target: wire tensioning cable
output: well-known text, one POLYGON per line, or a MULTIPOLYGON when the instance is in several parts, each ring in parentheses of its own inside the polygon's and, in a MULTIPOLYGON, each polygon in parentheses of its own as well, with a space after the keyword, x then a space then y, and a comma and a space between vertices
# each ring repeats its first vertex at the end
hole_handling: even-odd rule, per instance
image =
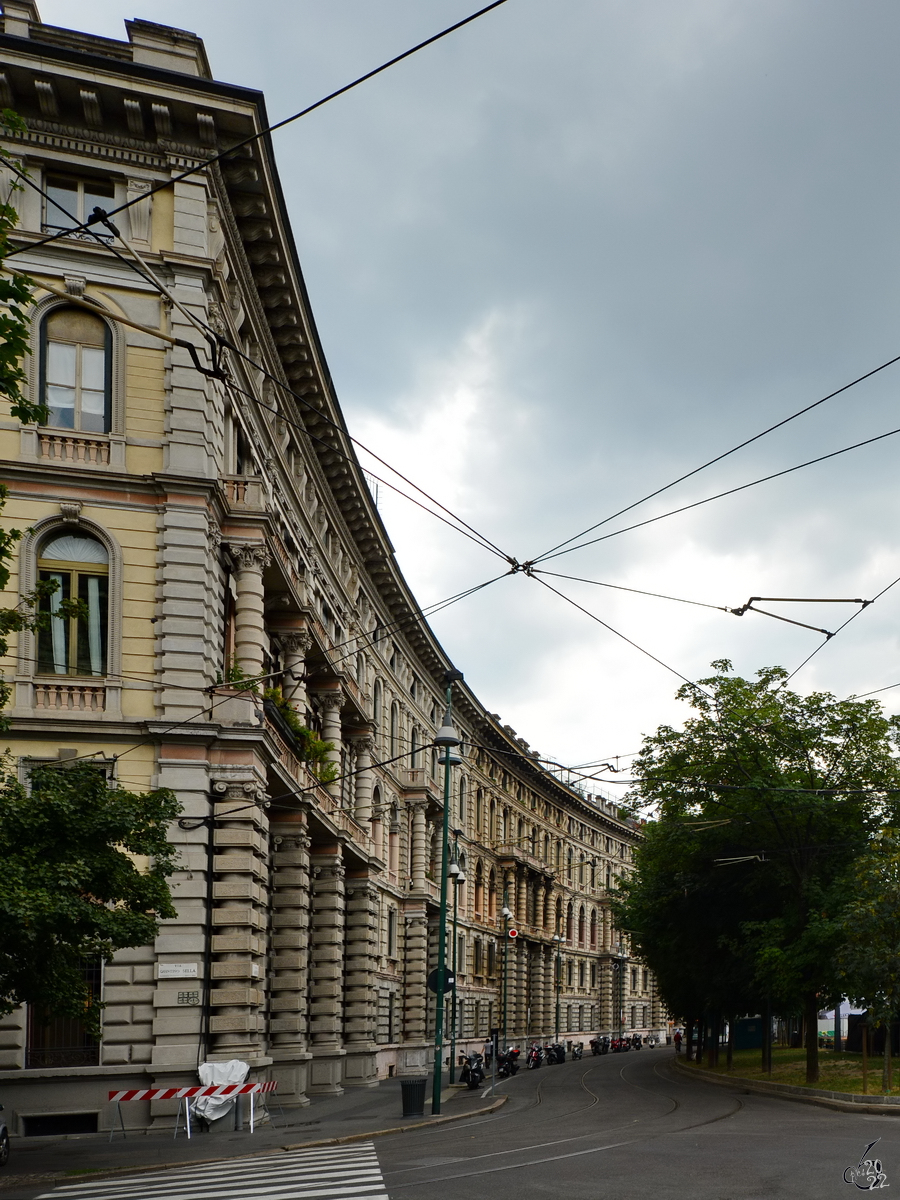
POLYGON ((555 553, 572 542, 657 496, 773 432, 816 408, 820 405, 868 379, 900 361, 900 354, 885 362, 809 405, 801 409, 679 477, 588 528, 558 544, 531 561, 537 563, 555 555, 555 553))
MULTIPOLYGON (((177 183, 236 153, 243 148, 309 114, 336 98, 346 93, 421 50, 462 28, 503 4, 507 0, 494 0, 490 4, 435 34, 292 115, 240 140, 229 147, 185 170, 109 212, 109 216, 115 215, 142 201, 148 197, 177 183)), ((43 239, 10 251, 9 256, 42 246, 87 228, 95 222, 89 220, 81 223, 71 229, 63 230, 43 239)))
POLYGON ((776 691, 787 685, 803 667, 807 665, 821 650, 828 643, 871 605, 900 582, 900 575, 875 595, 865 606, 854 613, 841 625, 834 632, 832 638, 828 638, 813 650, 785 679, 776 691))
POLYGON ((597 538, 545 556, 541 559, 521 564, 521 569, 528 573, 534 562, 547 560, 576 551, 667 518, 787 475, 810 466, 820 463, 896 435, 900 432, 899 427, 837 450, 724 491, 614 531, 597 538))

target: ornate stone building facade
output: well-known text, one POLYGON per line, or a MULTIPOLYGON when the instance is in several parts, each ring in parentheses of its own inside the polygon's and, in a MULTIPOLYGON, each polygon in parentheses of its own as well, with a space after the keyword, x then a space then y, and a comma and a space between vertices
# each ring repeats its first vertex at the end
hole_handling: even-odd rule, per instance
MULTIPOLYGON (((29 762, 89 756, 130 790, 171 787, 185 814, 171 834, 182 852, 173 887, 179 914, 155 942, 93 969, 106 1005, 102 1041, 96 1046, 71 1022, 46 1027, 24 1010, 0 1022, 0 1083, 14 1132, 109 1126, 107 1089, 191 1083, 202 1060, 242 1058, 258 1078, 276 1078, 285 1105, 427 1067, 435 1018, 425 980, 436 959, 443 779, 432 737, 441 722, 447 659, 408 590, 348 437, 313 322, 267 136, 182 180, 179 173, 266 127, 262 94, 213 81, 200 39, 180 30, 132 20, 121 42, 43 25, 31 0, 5 0, 0 91, 28 125, 5 145, 31 182, 13 196, 20 218, 17 263, 38 283, 29 387, 51 407, 44 427, 0 419, 0 454, 10 495, 2 519, 27 530, 7 605, 48 576, 85 602, 86 616, 72 623, 54 617, 48 634, 21 636, 6 674, 16 690, 9 744, 26 778, 29 762), (301 720, 332 745, 336 779, 325 786, 311 773, 289 715, 242 680, 264 676, 277 683, 301 720), (42 247, 41 239, 131 199, 137 202, 115 219, 122 238, 75 230, 42 247), (233 344, 220 372, 209 331, 233 344)), ((455 896, 457 989, 448 1017, 461 1045, 480 1044, 493 1026, 504 1026, 510 1042, 553 1035, 568 1037, 661 1025, 652 981, 611 925, 607 896, 640 834, 612 805, 569 787, 458 682, 453 716, 465 740, 451 787, 453 846, 466 880, 455 896)), ((172 1105, 135 1103, 126 1115, 137 1128, 171 1121, 172 1105)), ((4 195, 15 173, 4 165, 4 195)))

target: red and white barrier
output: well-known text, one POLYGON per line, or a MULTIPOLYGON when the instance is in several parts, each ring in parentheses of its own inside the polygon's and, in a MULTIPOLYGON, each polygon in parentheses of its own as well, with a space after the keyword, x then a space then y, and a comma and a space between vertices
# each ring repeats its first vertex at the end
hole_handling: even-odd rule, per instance
MULTIPOLYGON (((132 1089, 108 1092, 109 1102, 115 1102, 123 1135, 125 1131, 120 1105, 124 1102, 139 1100, 175 1099, 183 1103, 186 1132, 189 1139, 191 1138, 190 1099, 201 1096, 232 1097, 246 1094, 250 1096, 250 1132, 253 1133, 255 1128, 255 1096, 272 1093, 277 1089, 277 1080, 247 1084, 203 1085, 175 1088, 132 1089)), ((176 1116, 175 1136, 177 1137, 179 1117, 176 1116)))

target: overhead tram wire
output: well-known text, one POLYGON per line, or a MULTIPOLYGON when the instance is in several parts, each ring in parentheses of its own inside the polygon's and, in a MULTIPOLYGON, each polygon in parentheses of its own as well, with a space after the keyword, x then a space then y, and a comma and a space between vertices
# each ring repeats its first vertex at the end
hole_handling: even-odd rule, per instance
MULTIPOLYGON (((493 0, 493 2, 417 44, 292 115, 240 140, 229 147, 185 170, 127 202, 110 211, 107 215, 114 216, 160 191, 164 190, 183 180, 232 155, 243 148, 311 113, 331 101, 373 78, 421 50, 435 43, 504 4, 507 0, 493 0)), ((66 230, 9 251, 7 258, 31 249, 35 249, 78 231, 89 228, 93 221, 89 220, 80 223, 72 229, 66 230)))
MULTIPOLYGON (((445 513, 451 520, 446 519, 392 483, 368 470, 372 478, 411 502, 476 543, 515 567, 515 559, 506 554, 489 539, 353 436, 338 422, 331 419, 316 406, 242 351, 229 340, 218 334, 178 302, 111 222, 108 213, 103 221, 138 261, 132 261, 114 246, 103 240, 93 227, 89 230, 101 245, 174 304, 205 338, 225 347, 309 409, 315 412, 318 419, 331 426, 445 513)), ((271 412, 315 442, 324 446, 331 452, 358 466, 356 459, 287 416, 280 410, 266 404, 231 378, 222 376, 221 382, 267 411, 271 412)), ((48 193, 15 164, 11 164, 12 169, 22 180, 49 201, 48 193)), ((106 312, 88 299, 70 297, 71 302, 106 312)), ((65 208, 54 202, 66 216, 75 219, 65 208)), ((115 319, 116 315, 105 313, 115 319)))
POLYGON ((520 569, 527 574, 533 572, 536 562, 549 560, 590 546, 707 504, 828 460, 897 435, 900 431, 899 427, 894 429, 784 469, 735 487, 611 532, 601 536, 535 560, 520 564, 520 569))
POLYGON ((529 562, 530 566, 557 556, 557 552, 571 543, 650 500, 775 431, 846 391, 861 383, 900 361, 900 354, 890 359, 825 396, 790 415, 681 476, 575 535, 558 544, 529 562))
POLYGON ((696 690, 709 693, 699 685, 619 631, 590 611, 537 575, 531 575, 530 577, 615 635, 696 690))

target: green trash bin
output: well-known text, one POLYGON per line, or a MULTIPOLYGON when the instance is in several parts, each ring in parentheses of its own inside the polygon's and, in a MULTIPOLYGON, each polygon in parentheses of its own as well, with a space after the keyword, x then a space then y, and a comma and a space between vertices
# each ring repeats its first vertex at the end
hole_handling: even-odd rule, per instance
POLYGON ((402 1117, 408 1117, 424 1116, 424 1110, 427 1082, 427 1078, 401 1079, 402 1107, 402 1117))

